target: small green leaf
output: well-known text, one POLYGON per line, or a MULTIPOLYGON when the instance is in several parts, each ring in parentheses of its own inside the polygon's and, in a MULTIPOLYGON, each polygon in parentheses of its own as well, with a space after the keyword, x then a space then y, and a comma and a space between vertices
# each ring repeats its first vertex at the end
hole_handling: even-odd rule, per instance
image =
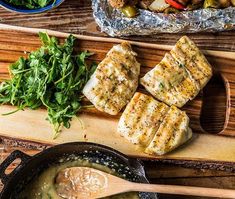
POLYGON ((78 55, 74 54, 75 37, 71 35, 67 38, 64 44, 60 45, 57 38, 53 37, 49 37, 47 33, 40 32, 39 36, 43 44, 43 46, 37 50, 29 54, 28 58, 19 57, 19 60, 14 63, 10 66, 10 71, 13 76, 11 80, 4 82, 0 84, 0 104, 10 103, 19 107, 17 110, 22 110, 26 107, 33 109, 37 109, 42 106, 46 106, 48 113, 47 120, 53 125, 54 133, 54 138, 58 136, 63 126, 69 129, 71 118, 77 114, 82 107, 81 100, 83 97, 82 90, 89 78, 96 68, 95 64, 88 66, 85 59, 93 53, 83 52, 78 55))
POLYGON ((56 92, 55 94, 55 98, 58 103, 61 104, 62 104, 63 100, 63 93, 60 92, 56 92))
POLYGON ((161 88, 163 89, 165 87, 163 83, 161 81, 159 85, 160 87, 161 88))
POLYGON ((17 7, 25 8, 30 9, 35 9, 44 7, 51 3, 53 3, 56 1, 54 0, 4 0, 8 3, 17 7))

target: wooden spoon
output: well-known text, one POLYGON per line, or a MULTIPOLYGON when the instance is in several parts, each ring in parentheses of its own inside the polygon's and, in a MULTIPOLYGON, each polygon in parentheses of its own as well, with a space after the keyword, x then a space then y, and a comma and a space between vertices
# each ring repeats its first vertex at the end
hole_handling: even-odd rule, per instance
POLYGON ((172 194, 187 195, 199 196, 210 197, 231 198, 235 199, 235 190, 223 189, 207 188, 188 186, 167 185, 149 184, 137 183, 131 182, 98 170, 92 168, 84 167, 72 167, 60 171, 57 176, 56 181, 56 189, 57 193, 60 197, 69 199, 70 198, 77 199, 75 198, 84 199, 92 199, 105 197, 121 193, 134 191, 141 192, 152 192, 172 194))

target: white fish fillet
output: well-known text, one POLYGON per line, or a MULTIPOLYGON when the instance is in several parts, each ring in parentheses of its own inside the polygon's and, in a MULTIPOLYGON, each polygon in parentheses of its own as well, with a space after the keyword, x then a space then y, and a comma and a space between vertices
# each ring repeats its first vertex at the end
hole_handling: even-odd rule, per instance
POLYGON ((131 100, 127 106, 120 119, 118 124, 118 128, 117 132, 128 140, 134 144, 136 144, 142 148, 144 148, 146 153, 153 154, 162 155, 174 149, 180 145, 184 143, 192 137, 192 133, 189 127, 189 119, 185 112, 181 111, 177 108, 175 106, 169 107, 163 103, 158 101, 154 99, 150 96, 137 92, 131 100))
POLYGON ((191 130, 189 130, 189 119, 185 112, 181 111, 173 105, 168 112, 151 142, 145 151, 146 153, 158 155, 162 155, 171 151, 191 138, 192 136, 191 130))
POLYGON ((176 61, 170 54, 166 53, 166 54, 162 61, 155 67, 144 76, 140 81, 143 86, 155 97, 159 100, 169 105, 174 105, 178 107, 182 107, 188 100, 192 99, 197 95, 200 90, 199 86, 195 80, 190 76, 188 72, 185 68, 180 66, 176 61))
POLYGON ((146 147, 154 136, 167 111, 168 111, 169 107, 163 103, 157 101, 150 96, 137 92, 134 96, 129 104, 128 104, 119 121, 118 128, 117 132, 134 144, 140 144, 146 147))
POLYGON ((201 89, 204 87, 211 77, 212 75, 212 68, 211 66, 205 57, 199 49, 192 40, 190 40, 187 36, 183 36, 176 44, 172 50, 171 51, 172 56, 180 63, 185 66, 192 76, 199 84, 201 89))
POLYGON ((145 75, 140 81, 143 86, 156 98, 165 103, 169 105, 174 105, 178 107, 182 107, 184 105, 190 100, 194 99, 202 88, 203 88, 212 76, 212 69, 205 57, 200 51, 197 47, 188 37, 184 36, 178 41, 170 53, 166 53, 166 54, 162 61, 154 68, 145 75), (158 69, 161 68, 161 70, 158 69))
POLYGON ((124 43, 115 46, 108 52, 106 57, 98 66, 96 70, 89 80, 85 86, 83 90, 83 94, 91 101, 98 110, 105 112, 109 114, 114 115, 118 114, 123 107, 127 104, 133 95, 137 88, 138 84, 138 78, 140 71, 140 64, 136 60, 136 54, 131 48, 130 44, 126 42, 122 42, 124 43))

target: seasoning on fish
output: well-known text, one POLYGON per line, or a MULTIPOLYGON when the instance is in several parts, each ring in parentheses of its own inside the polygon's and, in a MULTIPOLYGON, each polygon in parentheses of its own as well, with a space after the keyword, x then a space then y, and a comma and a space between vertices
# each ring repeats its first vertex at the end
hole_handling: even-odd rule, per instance
POLYGON ((181 111, 174 106, 169 107, 165 104, 154 99, 153 97, 137 92, 131 100, 124 111, 119 121, 118 126, 118 133, 134 144, 138 145, 142 148, 144 148, 146 153, 153 154, 162 155, 174 149, 180 145, 184 143, 192 137, 192 133, 189 127, 189 119, 185 112, 181 111))
POLYGON ((130 141, 135 144, 140 144, 146 146, 150 143, 151 140, 154 136, 158 128, 169 108, 168 106, 163 103, 157 101, 150 96, 137 92, 134 96, 129 104, 128 104, 119 121, 118 128, 118 132, 123 136, 130 141))
POLYGON ((182 107, 184 105, 190 100, 194 99, 202 88, 207 84, 212 75, 212 69, 205 57, 200 51, 197 47, 188 37, 184 36, 179 40, 170 52, 166 54, 161 62, 144 76, 140 81, 143 86, 156 98, 161 101, 169 105, 174 105, 178 107, 182 107))
POLYGON ((189 125, 189 119, 185 112, 180 110, 176 107, 172 106, 166 115, 164 119, 154 137, 149 145, 146 149, 145 152, 149 154, 158 155, 162 155, 167 153, 173 150, 187 141, 192 137, 192 132, 190 128, 188 127, 189 125))
POLYGON ((205 86, 211 77, 212 75, 212 68, 211 66, 205 57, 193 41, 188 38, 187 36, 183 36, 176 44, 170 52, 177 62, 181 65, 186 68, 186 69, 195 81, 199 84, 201 90, 204 86, 205 86))
POLYGON ((83 90, 83 94, 91 101, 98 110, 105 112, 109 114, 114 115, 118 114, 122 108, 126 105, 134 94, 138 86, 138 79, 140 71, 140 65, 135 58, 137 54, 133 50, 128 42, 123 42, 122 44, 116 45, 107 53, 106 57, 98 66, 96 70, 89 80, 85 86, 83 90))

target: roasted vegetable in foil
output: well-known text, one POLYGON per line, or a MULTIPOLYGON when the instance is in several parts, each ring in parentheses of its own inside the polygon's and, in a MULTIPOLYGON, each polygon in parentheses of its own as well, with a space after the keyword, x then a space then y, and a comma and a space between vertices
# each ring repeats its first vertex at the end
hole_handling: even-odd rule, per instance
POLYGON ((154 1, 153 1, 151 5, 149 7, 150 10, 160 12, 162 12, 167 8, 171 6, 169 4, 164 1, 166 0, 156 0, 154 1))
POLYGON ((138 11, 136 7, 135 6, 127 5, 122 8, 121 9, 122 13, 126 16, 130 18, 135 17, 138 13, 138 11))
POLYGON ((226 8, 230 6, 235 6, 235 0, 133 0, 135 1, 127 0, 109 0, 110 5, 114 8, 116 8, 121 9, 124 15, 128 17, 132 17, 136 16, 138 12, 137 9, 138 7, 146 10, 150 10, 154 12, 163 12, 167 14, 172 13, 176 13, 183 10, 185 11, 189 11, 204 8, 213 8, 217 9, 222 8, 226 8))
POLYGON ((219 8, 220 6, 219 1, 217 0, 205 0, 204 3, 203 7, 206 8, 219 8))
POLYGON ((183 4, 177 1, 173 0, 165 0, 167 3, 168 4, 174 8, 178 9, 179 10, 184 10, 185 9, 185 5, 183 5, 187 3, 185 3, 183 4))
MULTIPOLYGON (((162 12, 153 12, 147 8, 152 4, 154 0, 142 0, 135 6, 138 10, 138 16, 130 18, 125 16, 120 9, 112 9, 109 3, 110 0, 92 0, 93 15, 102 32, 104 32, 111 36, 120 37, 120 36, 143 35, 152 35, 162 33, 185 33, 208 32, 218 32, 222 31, 235 30, 235 7, 230 6, 226 8, 218 9, 211 8, 205 9, 199 9, 203 7, 204 0, 191 0, 186 7, 185 11, 178 10, 170 6, 162 12)), ((230 1, 230 5, 235 5, 235 0, 230 1)))

